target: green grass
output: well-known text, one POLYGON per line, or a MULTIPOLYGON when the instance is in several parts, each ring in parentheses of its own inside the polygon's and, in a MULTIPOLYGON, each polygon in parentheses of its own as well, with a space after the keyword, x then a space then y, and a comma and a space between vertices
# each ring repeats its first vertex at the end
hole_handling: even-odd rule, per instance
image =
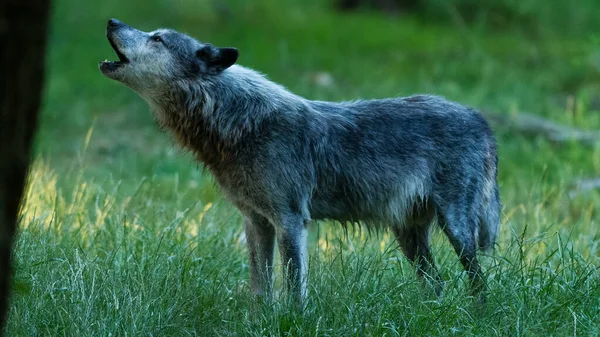
MULTIPOLYGON (((346 336, 483 335, 535 336, 598 335, 600 331, 600 230, 600 192, 590 191, 569 199, 568 193, 575 179, 600 175, 600 149, 574 144, 555 145, 539 138, 527 138, 506 129, 495 129, 499 144, 501 195, 505 206, 498 248, 482 260, 488 275, 488 304, 482 308, 473 307, 462 268, 444 236, 434 232, 433 250, 447 285, 445 297, 437 302, 426 293, 387 233, 370 236, 356 228, 347 238, 337 225, 311 224, 308 310, 300 316, 284 304, 254 304, 248 286, 249 273, 240 215, 222 196, 207 173, 155 126, 145 102, 123 86, 104 78, 97 69, 97 61, 115 57, 103 34, 106 20, 112 16, 148 31, 159 26, 173 27, 219 45, 234 45, 241 50, 240 64, 255 68, 307 98, 335 100, 406 95, 418 92, 435 93, 475 106, 507 113, 527 111, 564 124, 585 129, 600 129, 600 108, 594 102, 600 91, 600 35, 548 33, 534 36, 516 27, 504 30, 462 26, 407 17, 389 18, 369 11, 343 15, 328 11, 323 1, 226 1, 233 12, 222 17, 208 1, 105 1, 101 3, 62 0, 55 3, 49 47, 47 84, 37 149, 14 255, 16 270, 7 335, 126 336, 213 336, 235 335, 346 336), (321 86, 313 78, 323 71, 333 77, 333 86, 321 86)), ((277 273, 276 289, 281 290, 281 276, 277 273)))

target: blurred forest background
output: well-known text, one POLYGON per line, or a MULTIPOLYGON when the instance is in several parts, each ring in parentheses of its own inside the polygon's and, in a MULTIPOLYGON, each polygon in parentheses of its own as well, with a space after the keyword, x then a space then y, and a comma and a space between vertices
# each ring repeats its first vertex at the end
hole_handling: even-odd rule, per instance
POLYGON ((47 62, 47 82, 33 168, 16 247, 14 293, 7 329, 8 335, 176 335, 250 335, 379 336, 416 335, 595 335, 599 334, 600 192, 600 3, 596 0, 561 1, 555 0, 303 0, 125 0, 88 1, 60 0, 54 2, 47 62), (496 252, 483 258, 489 281, 489 304, 478 313, 470 306, 462 269, 445 238, 434 232, 434 253, 448 282, 446 295, 440 302, 429 299, 388 234, 370 235, 358 229, 347 237, 336 225, 312 224, 311 244, 310 307, 302 317, 280 305, 253 306, 248 289, 248 268, 241 217, 216 188, 210 175, 157 128, 146 104, 134 92, 102 76, 96 67, 99 61, 116 58, 105 37, 106 21, 113 17, 145 31, 168 26, 219 46, 234 46, 240 50, 239 64, 256 69, 308 99, 343 100, 432 93, 481 109, 492 123, 499 143, 499 182, 504 206, 502 227, 496 252))

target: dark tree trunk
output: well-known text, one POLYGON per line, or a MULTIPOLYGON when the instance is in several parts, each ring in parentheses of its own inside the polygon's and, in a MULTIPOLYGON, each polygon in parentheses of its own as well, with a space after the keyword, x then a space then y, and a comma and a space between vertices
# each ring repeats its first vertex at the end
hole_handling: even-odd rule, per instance
POLYGON ((1 69, 0 90, 0 336, 4 331, 4 325, 8 308, 8 300, 12 273, 11 262, 11 250, 16 227, 18 214, 29 165, 33 138, 37 127, 38 113, 44 79, 44 65, 50 0, 4 0, 0 5, 0 65, 1 69))

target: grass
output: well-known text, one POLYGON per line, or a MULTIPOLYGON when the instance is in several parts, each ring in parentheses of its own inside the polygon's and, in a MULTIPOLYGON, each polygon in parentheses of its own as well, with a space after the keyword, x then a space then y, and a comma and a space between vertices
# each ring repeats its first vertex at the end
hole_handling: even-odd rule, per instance
MULTIPOLYGON (((388 18, 370 11, 341 15, 326 10, 322 1, 226 1, 232 12, 223 17, 209 1, 144 2, 107 0, 101 3, 59 0, 54 9, 48 57, 48 78, 35 164, 32 171, 14 256, 16 267, 11 310, 6 330, 8 335, 123 336, 133 335, 210 336, 238 335, 343 336, 482 335, 538 336, 599 335, 600 277, 599 192, 590 191, 569 199, 572 180, 600 175, 600 149, 573 144, 556 145, 541 139, 524 137, 504 129, 495 130, 499 142, 501 195, 505 205, 499 243, 493 254, 481 256, 489 281, 488 305, 480 309, 472 305, 462 270, 445 237, 434 232, 433 250, 447 285, 445 297, 438 302, 426 294, 388 234, 370 235, 356 228, 347 238, 337 225, 311 224, 309 302, 307 311, 301 317, 284 304, 257 304, 249 297, 247 253, 239 213, 222 197, 208 173, 158 131, 144 102, 131 91, 99 75, 96 61, 115 57, 103 34, 106 20, 112 16, 148 31, 161 25, 177 28, 218 45, 233 45, 241 49, 240 63, 255 68, 304 97, 333 100, 382 97, 424 92, 439 94, 478 107, 509 113, 528 111, 564 124, 585 129, 600 129, 600 108, 594 103, 600 88, 600 35, 548 33, 533 37, 520 29, 495 30, 420 20, 412 17, 388 18), (324 72, 334 80, 332 85, 321 85, 314 79, 324 72)), ((275 288, 281 289, 280 273, 275 288)))

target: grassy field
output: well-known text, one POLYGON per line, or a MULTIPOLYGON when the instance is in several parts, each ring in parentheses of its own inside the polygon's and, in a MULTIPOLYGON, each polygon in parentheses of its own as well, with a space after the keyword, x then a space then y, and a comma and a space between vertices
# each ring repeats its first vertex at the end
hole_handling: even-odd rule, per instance
MULTIPOLYGON (((256 304, 251 299, 248 282, 248 266, 240 215, 221 195, 209 174, 156 128, 146 104, 128 89, 103 77, 97 69, 97 61, 116 58, 103 33, 107 18, 114 17, 147 31, 167 25, 217 45, 239 47, 239 63, 255 68, 307 98, 334 100, 434 93, 477 107, 505 113, 530 112, 578 129, 600 129, 600 36, 590 26, 571 33, 547 26, 530 35, 517 26, 491 30, 482 25, 468 26, 455 22, 436 23, 405 16, 392 18, 368 11, 341 15, 328 10, 323 1, 227 0, 218 8, 210 1, 87 1, 60 0, 55 3, 49 48, 47 85, 36 156, 14 255, 16 270, 7 334, 11 336, 416 336, 478 335, 485 336, 587 336, 600 334, 600 212, 600 193, 593 191, 568 196, 574 180, 600 175, 600 149, 574 143, 554 144, 540 138, 527 138, 508 129, 497 129, 500 161, 499 181, 504 205, 503 222, 496 251, 482 259, 489 281, 488 304, 481 309, 472 305, 463 271, 446 238, 434 232, 434 253, 448 287, 442 300, 431 299, 420 286, 413 271, 388 234, 369 235, 357 228, 346 237, 336 224, 311 224, 308 310, 300 316, 284 304, 256 304)), ((600 6, 589 0, 589 12, 600 11, 600 6)), ((276 289, 281 289, 281 278, 277 273, 276 289)))

